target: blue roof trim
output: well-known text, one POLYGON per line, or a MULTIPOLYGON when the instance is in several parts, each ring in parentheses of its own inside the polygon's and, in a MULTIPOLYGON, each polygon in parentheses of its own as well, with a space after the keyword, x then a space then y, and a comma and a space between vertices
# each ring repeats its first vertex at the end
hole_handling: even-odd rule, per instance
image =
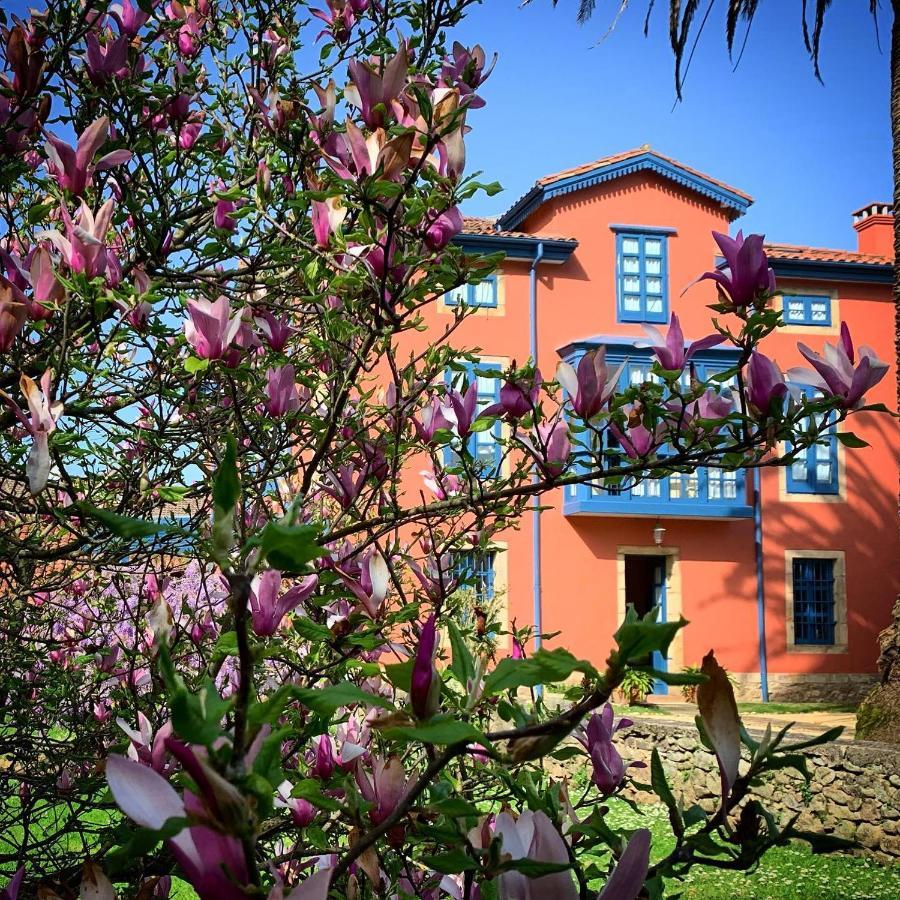
POLYGON ((893 284, 893 267, 889 264, 881 264, 873 263, 786 259, 774 259, 770 257, 769 263, 776 276, 788 278, 792 277, 813 280, 893 284))
POLYGON ((677 235, 677 228, 668 226, 632 225, 615 223, 609 225, 610 230, 617 232, 632 232, 646 234, 654 234, 670 236, 677 235))
POLYGON ((627 500, 614 497, 604 497, 593 499, 581 499, 566 497, 563 502, 563 515, 567 517, 601 517, 605 516, 665 519, 747 519, 753 516, 753 506, 736 500, 720 503, 706 501, 693 504, 662 500, 655 502, 627 500))
POLYGON ((560 264, 567 261, 579 244, 576 240, 553 239, 525 236, 470 234, 461 233, 452 242, 468 253, 487 254, 501 252, 510 260, 534 260, 538 245, 543 244, 543 262, 560 264))
MULTIPOLYGON (((652 349, 638 344, 647 344, 647 339, 640 336, 601 335, 575 340, 557 349, 559 356, 566 360, 602 345, 606 348, 607 356, 614 360, 632 355, 646 358, 652 355, 652 349)), ((695 354, 692 359, 698 362, 737 362, 742 354, 739 349, 731 347, 712 347, 695 354)), ((691 342, 685 342, 686 348, 691 342)))
POLYGON ((650 151, 617 162, 599 166, 586 172, 562 178, 544 185, 536 185, 530 190, 497 220, 499 227, 508 230, 516 228, 541 204, 554 197, 567 194, 640 171, 649 170, 719 203, 733 213, 734 219, 746 211, 752 201, 708 179, 682 168, 650 151))

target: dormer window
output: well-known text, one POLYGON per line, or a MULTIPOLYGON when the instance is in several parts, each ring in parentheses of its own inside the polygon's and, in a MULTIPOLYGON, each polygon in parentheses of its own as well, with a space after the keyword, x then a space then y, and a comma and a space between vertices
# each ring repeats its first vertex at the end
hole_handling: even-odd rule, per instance
POLYGON ((665 323, 668 319, 667 248, 667 230, 647 231, 617 231, 616 239, 617 319, 623 322, 654 322, 665 323))

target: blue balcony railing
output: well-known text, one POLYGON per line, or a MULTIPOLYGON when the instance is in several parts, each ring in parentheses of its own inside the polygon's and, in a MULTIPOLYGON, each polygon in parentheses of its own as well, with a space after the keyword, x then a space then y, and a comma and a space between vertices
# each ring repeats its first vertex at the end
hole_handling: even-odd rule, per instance
MULTIPOLYGON (((725 471, 721 469, 704 468, 690 473, 675 473, 661 478, 625 481, 618 485, 603 482, 568 485, 564 493, 563 512, 565 516, 613 515, 691 518, 751 518, 754 510, 749 502, 744 471, 725 471)), ((606 347, 606 360, 611 367, 626 362, 621 379, 620 390, 653 379, 651 350, 638 346, 622 336, 602 336, 570 344, 560 350, 560 355, 575 366, 586 350, 601 344, 606 347)), ((738 352, 732 349, 711 349, 696 355, 693 361, 696 376, 702 380, 727 371, 736 363, 738 352)))

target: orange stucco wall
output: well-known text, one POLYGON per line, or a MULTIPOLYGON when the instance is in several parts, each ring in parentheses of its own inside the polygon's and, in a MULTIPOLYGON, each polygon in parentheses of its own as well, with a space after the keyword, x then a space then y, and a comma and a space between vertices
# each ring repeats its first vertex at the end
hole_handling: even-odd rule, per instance
MULTIPOLYGON (((829 672, 866 673, 874 670, 877 632, 887 623, 892 600, 898 589, 898 547, 895 504, 898 464, 896 424, 887 417, 866 413, 852 419, 852 430, 873 445, 865 450, 838 450, 845 465, 844 489, 839 502, 785 499, 778 484, 784 473, 768 469, 762 476, 764 555, 769 671, 775 673, 829 672), (846 552, 848 647, 844 653, 798 653, 785 650, 785 550, 836 549, 846 552)), ((599 334, 639 335, 640 325, 616 323, 615 242, 612 224, 662 226, 676 229, 668 239, 668 309, 678 313, 688 339, 709 333, 714 289, 708 281, 681 292, 700 273, 712 267, 717 251, 710 231, 729 231, 727 214, 716 204, 658 176, 639 173, 551 200, 540 207, 518 229, 543 235, 575 237, 580 243, 564 265, 540 265, 538 289, 538 362, 548 379, 559 361, 557 349, 571 341, 599 334)), ((621 516, 565 518, 561 513, 562 493, 558 491, 543 500, 554 508, 542 514, 542 603, 544 632, 561 632, 560 643, 599 664, 609 651, 618 616, 618 547, 653 547, 653 519, 621 516)), ((756 577, 752 521, 664 519, 666 549, 677 551, 683 615, 691 622, 683 637, 682 663, 695 666, 712 646, 727 669, 745 673, 758 671, 756 577)), ((506 260, 501 270, 500 286, 502 313, 479 311, 462 324, 454 338, 455 346, 481 349, 484 356, 523 361, 529 357, 529 263, 506 260)), ((858 344, 870 344, 882 359, 893 359, 893 313, 889 286, 818 282, 814 285, 785 282, 784 288, 813 287, 816 292, 836 294, 835 317, 846 319, 858 344)), ((520 529, 502 536, 509 546, 508 597, 510 616, 521 626, 532 622, 532 517, 528 513, 520 529)), ((795 346, 799 338, 817 350, 835 336, 796 330, 771 336, 766 350, 784 369, 804 363, 795 346)), ((867 398, 893 407, 895 370, 867 398)), ((430 328, 441 328, 450 315, 437 307, 428 312, 430 328)))

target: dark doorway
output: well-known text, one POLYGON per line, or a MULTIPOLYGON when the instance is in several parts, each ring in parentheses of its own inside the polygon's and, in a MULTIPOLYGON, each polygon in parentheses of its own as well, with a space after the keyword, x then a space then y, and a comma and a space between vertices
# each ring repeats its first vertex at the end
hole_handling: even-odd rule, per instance
MULTIPOLYGON (((636 554, 625 556, 625 588, 626 604, 632 605, 639 616, 645 616, 653 607, 659 607, 659 620, 666 621, 666 571, 667 557, 660 555, 651 555, 636 554)), ((655 652, 645 661, 659 671, 668 671, 668 661, 661 653, 655 652)), ((654 684, 654 693, 668 694, 668 686, 658 679, 654 684)))

